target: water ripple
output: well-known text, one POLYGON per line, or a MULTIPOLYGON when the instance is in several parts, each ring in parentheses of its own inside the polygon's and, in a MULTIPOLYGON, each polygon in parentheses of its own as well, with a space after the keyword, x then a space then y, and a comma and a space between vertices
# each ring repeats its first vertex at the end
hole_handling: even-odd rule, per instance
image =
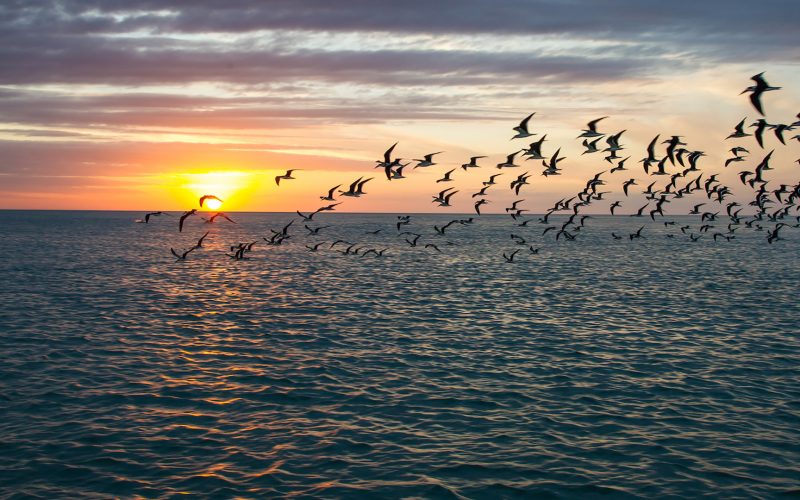
MULTIPOLYGON (((382 259, 305 252, 301 235, 279 247, 257 247, 252 259, 234 263, 222 255, 226 246, 287 222, 291 215, 241 215, 239 226, 214 226, 206 247, 186 262, 172 263, 167 247, 194 240, 194 234, 176 235, 172 226, 129 224, 130 214, 27 213, 3 220, 0 300, 7 306, 0 310, 0 495, 4 497, 170 498, 187 495, 252 498, 430 498, 759 497, 797 494, 800 430, 798 269, 800 233, 789 233, 779 245, 766 246, 761 235, 746 232, 725 246, 663 239, 664 227, 648 226, 644 240, 633 243, 606 237, 629 221, 598 217, 574 243, 540 241, 541 253, 507 266, 491 241, 507 237, 507 219, 484 217, 470 228, 452 230, 455 244, 440 256, 394 245, 392 234, 370 236, 372 244, 392 247, 382 259)), ((327 237, 362 238, 365 230, 391 225, 391 216, 330 215, 335 226, 327 237)), ((418 216, 418 229, 448 218, 418 216)), ((524 235, 536 242, 537 228, 524 235)))

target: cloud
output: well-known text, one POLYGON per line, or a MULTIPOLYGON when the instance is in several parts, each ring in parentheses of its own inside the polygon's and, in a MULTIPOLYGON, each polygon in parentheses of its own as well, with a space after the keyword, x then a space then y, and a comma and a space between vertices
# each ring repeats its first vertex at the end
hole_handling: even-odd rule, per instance
MULTIPOLYGON (((80 177, 102 173, 119 178, 154 175, 160 172, 229 165, 246 170, 296 165, 340 171, 364 168, 364 151, 380 151, 396 135, 413 152, 436 144, 456 156, 468 147, 496 153, 507 146, 508 126, 489 122, 503 119, 512 125, 532 109, 555 141, 558 133, 565 137, 600 110, 653 128, 689 109, 715 120, 738 96, 753 68, 762 66, 787 97, 798 60, 800 2, 730 2, 725 0, 654 2, 635 0, 444 0, 440 2, 371 0, 276 0, 268 3, 242 0, 46 0, 39 3, 11 0, 0 3, 0 128, 3 184, 27 192, 40 192, 36 183, 81 188, 80 177), (738 85, 708 75, 733 65, 744 72, 738 85), (702 104, 683 97, 699 94, 702 104)), ((679 132, 687 126, 682 121, 670 124, 679 132)))

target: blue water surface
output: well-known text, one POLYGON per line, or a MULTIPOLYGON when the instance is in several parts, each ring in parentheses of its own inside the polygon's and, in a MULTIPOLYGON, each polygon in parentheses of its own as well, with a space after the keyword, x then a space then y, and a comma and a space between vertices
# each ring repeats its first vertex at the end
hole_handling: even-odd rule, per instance
POLYGON ((177 217, 160 216, 145 225, 131 222, 142 214, 119 212, 3 212, 0 217, 0 493, 3 498, 170 498, 185 494, 249 498, 726 498, 769 497, 800 493, 800 229, 784 227, 781 241, 768 245, 765 232, 742 228, 731 241, 712 241, 711 231, 694 244, 677 229, 685 223, 698 235, 699 219, 675 216, 676 226, 626 216, 589 218, 575 241, 556 240, 537 222, 519 228, 506 216, 482 216, 471 225, 454 224, 440 237, 431 228, 453 219, 452 215, 415 215, 403 229, 423 234, 415 248, 397 236, 396 215, 320 214, 318 224, 332 226, 310 237, 296 214, 231 214, 238 225, 189 219, 184 233, 177 233, 177 217), (344 255, 327 247, 337 238, 385 251, 383 257, 344 255), (246 260, 235 261, 224 254, 233 243, 258 241, 246 260), (205 246, 176 263, 168 248, 187 249, 208 229, 205 246), (289 240, 271 247, 261 240, 293 219, 289 240), (312 253, 304 245, 321 241, 328 242, 312 253), (501 254, 521 249, 511 264, 501 254), (627 237, 643 224, 642 239, 627 237), (520 235, 527 243, 517 246, 509 234, 520 235))

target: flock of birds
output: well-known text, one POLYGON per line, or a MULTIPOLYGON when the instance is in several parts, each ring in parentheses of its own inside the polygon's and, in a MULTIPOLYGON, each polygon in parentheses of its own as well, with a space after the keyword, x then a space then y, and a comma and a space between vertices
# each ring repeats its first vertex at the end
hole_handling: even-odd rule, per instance
MULTIPOLYGON (((741 215, 745 207, 734 201, 728 201, 732 195, 731 188, 718 180, 719 173, 706 174, 697 166, 705 152, 689 149, 681 136, 674 135, 662 141, 658 134, 649 142, 645 157, 639 160, 647 182, 631 177, 621 181, 622 192, 627 199, 633 186, 643 187, 647 203, 633 212, 630 217, 648 217, 654 221, 658 218, 666 227, 675 226, 676 232, 665 235, 670 238, 683 237, 693 242, 709 236, 715 241, 732 241, 737 230, 744 228, 765 232, 768 244, 779 241, 786 227, 800 228, 800 182, 792 186, 783 183, 772 189, 767 173, 774 168, 771 163, 774 150, 769 151, 752 169, 740 171, 738 177, 743 185, 752 189, 755 196, 748 204, 756 209, 753 215, 741 215), (689 214, 701 216, 698 228, 666 219, 665 205, 695 193, 704 195, 706 201, 695 204, 689 214), (724 225, 718 217, 723 211, 727 217, 724 225), (666 145, 662 154, 658 151, 659 145, 666 145)), ((517 226, 527 227, 532 221, 542 225, 542 236, 551 234, 555 240, 575 241, 591 216, 580 213, 584 208, 604 201, 611 175, 632 170, 626 164, 631 157, 621 155, 624 130, 611 134, 600 131, 600 124, 606 117, 591 120, 578 136, 584 149, 582 155, 602 153, 610 167, 593 175, 579 192, 559 200, 541 217, 533 218, 520 205, 525 199, 518 199, 504 209, 517 226), (568 215, 563 222, 555 223, 550 216, 561 213, 568 215)), ((522 167, 516 162, 540 160, 544 177, 561 175, 561 147, 546 156, 543 151, 544 136, 511 153, 495 168, 501 171, 490 175, 471 196, 476 217, 454 219, 443 225, 434 225, 432 238, 444 236, 451 227, 469 225, 481 216, 481 208, 490 202, 487 191, 497 185, 505 170, 522 167)), ((741 140, 752 137, 760 148, 764 149, 766 132, 771 131, 781 145, 786 146, 786 133, 800 127, 800 113, 792 124, 772 124, 767 122, 762 104, 763 93, 781 89, 768 85, 761 72, 751 78, 754 83, 743 91, 761 117, 747 127, 745 117, 726 139, 741 140)), ((333 202, 309 213, 297 212, 309 237, 317 237, 330 226, 316 225, 315 217, 340 205, 337 197, 360 197, 366 195, 365 185, 375 177, 361 176, 342 189, 343 183, 332 187, 319 200, 333 202)), ((374 168, 382 169, 388 182, 405 179, 405 169, 415 163, 411 169, 434 167, 440 151, 426 154, 421 158, 405 162, 394 154, 396 143, 387 149, 374 168)), ((409 230, 411 215, 397 216, 394 227, 399 243, 441 253, 441 246, 455 244, 445 239, 433 239, 427 243, 428 235, 409 230)), ((280 228, 270 230, 272 234, 253 241, 234 243, 227 254, 231 259, 244 260, 256 244, 280 245, 293 236, 295 218, 280 228)), ((310 240, 305 246, 312 253, 322 248, 352 255, 381 257, 390 250, 337 239, 331 242, 310 240)), ((522 249, 534 255, 540 251, 522 236, 511 232, 510 240, 519 247, 501 253, 505 261, 512 262, 522 249)), ((538 135, 532 132, 529 125, 536 112, 525 117, 514 129, 512 140, 525 139, 538 135)), ((438 207, 450 207, 452 198, 460 192, 449 186, 431 197, 438 207)), ((749 150, 742 146, 734 146, 723 166, 749 161, 749 150)), ((518 197, 533 175, 529 169, 511 181, 509 187, 518 197)), ((201 247, 209 232, 205 232, 191 248, 184 250, 169 249, 178 261, 186 260, 188 255, 201 247)), ((460 166, 465 171, 482 168, 479 162, 488 156, 474 156, 460 166)), ((611 233, 612 238, 634 240, 642 238, 645 225, 630 234, 611 233)), ((195 208, 182 213, 178 221, 178 231, 182 232, 188 218, 195 216, 202 217, 195 208)), ((203 219, 209 224, 221 219, 237 223, 223 212, 216 212, 203 219)), ((291 169, 275 178, 276 185, 295 179, 292 175, 301 169, 291 169)), ((453 167, 436 180, 436 184, 453 182, 453 167)), ((169 214, 160 211, 147 213, 136 222, 149 223, 151 218, 169 214)), ((618 200, 608 204, 609 213, 614 216, 623 203, 618 200)), ((223 201, 213 195, 203 195, 199 200, 200 209, 208 200, 223 201)), ((378 228, 365 234, 377 235, 386 228, 378 228)), ((788 139, 800 141, 800 133, 788 139)))

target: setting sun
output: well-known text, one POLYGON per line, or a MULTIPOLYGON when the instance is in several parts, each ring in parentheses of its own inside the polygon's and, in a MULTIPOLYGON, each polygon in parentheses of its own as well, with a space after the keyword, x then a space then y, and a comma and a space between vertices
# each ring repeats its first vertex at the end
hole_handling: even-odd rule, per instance
POLYGON ((172 193, 172 197, 185 207, 197 207, 199 198, 203 197, 202 210, 215 211, 220 209, 224 204, 228 210, 239 211, 242 200, 252 199, 252 192, 258 184, 255 173, 238 171, 212 171, 210 172, 201 172, 174 174, 165 178, 164 186, 172 193))
POLYGON ((222 202, 216 199, 208 199, 205 203, 206 207, 210 210, 219 210, 222 205, 222 202))

